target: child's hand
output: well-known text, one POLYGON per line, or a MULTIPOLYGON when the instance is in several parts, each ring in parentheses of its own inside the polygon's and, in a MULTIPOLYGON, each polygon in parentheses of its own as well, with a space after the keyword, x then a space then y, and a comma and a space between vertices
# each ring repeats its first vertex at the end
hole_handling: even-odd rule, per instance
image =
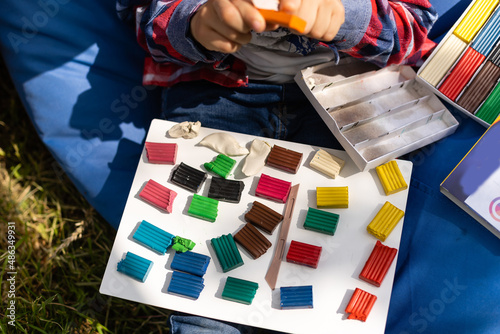
POLYGON ((345 19, 344 7, 341 0, 280 0, 280 10, 292 14, 296 15, 307 22, 306 28, 303 34, 312 38, 328 42, 333 40, 345 19))
POLYGON ((232 53, 237 51, 241 46, 251 41, 251 30, 258 32, 263 32, 266 28, 266 24, 262 16, 249 0, 209 0, 202 5, 192 17, 190 25, 191 33, 196 41, 209 50, 227 53, 232 53))

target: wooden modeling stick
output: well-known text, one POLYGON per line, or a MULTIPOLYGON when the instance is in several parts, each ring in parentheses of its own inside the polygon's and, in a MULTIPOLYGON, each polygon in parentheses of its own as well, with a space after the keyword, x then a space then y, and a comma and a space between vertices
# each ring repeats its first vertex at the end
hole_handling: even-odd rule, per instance
POLYGON ((265 279, 273 291, 275 289, 278 275, 281 263, 283 258, 286 242, 287 236, 288 234, 294 207, 295 204, 299 186, 299 184, 293 186, 290 190, 287 201, 285 205, 285 211, 275 252, 269 268, 266 274, 265 279))
POLYGON ((279 25, 285 27, 292 29, 302 34, 305 30, 306 25, 306 21, 299 17, 295 15, 289 14, 284 12, 267 9, 263 9, 259 8, 259 11, 266 21, 266 22, 279 25))

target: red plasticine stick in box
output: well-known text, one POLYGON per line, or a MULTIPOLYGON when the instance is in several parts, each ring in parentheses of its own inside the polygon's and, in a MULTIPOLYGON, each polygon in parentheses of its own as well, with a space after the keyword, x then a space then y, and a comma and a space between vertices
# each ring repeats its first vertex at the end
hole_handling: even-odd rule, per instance
POLYGON ((177 194, 175 191, 169 189, 154 181, 150 179, 139 194, 139 197, 143 199, 154 206, 159 208, 170 213, 172 212, 172 208, 173 202, 177 194))
POLYGON ((365 281, 378 287, 380 286, 395 257, 397 252, 397 248, 392 248, 382 244, 381 242, 377 240, 376 244, 371 253, 366 263, 359 276, 359 278, 365 281))

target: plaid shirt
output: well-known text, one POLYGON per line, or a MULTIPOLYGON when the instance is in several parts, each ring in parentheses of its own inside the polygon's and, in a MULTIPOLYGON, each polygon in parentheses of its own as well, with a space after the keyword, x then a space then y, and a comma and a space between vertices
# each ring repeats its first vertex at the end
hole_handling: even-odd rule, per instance
MULTIPOLYGON (((143 81, 145 85, 171 86, 182 81, 207 80, 225 86, 245 86, 248 82, 245 64, 234 56, 206 50, 190 37, 189 23, 192 15, 207 0, 117 0, 117 11, 120 18, 127 21, 135 21, 138 43, 149 53, 145 60, 143 81)), ((316 47, 329 47, 336 55, 340 51, 353 57, 362 59, 382 67, 393 64, 402 64, 417 65, 421 58, 436 45, 426 37, 428 32, 437 18, 437 14, 428 0, 406 0, 402 1, 380 0, 345 0, 344 3, 346 19, 335 39, 329 44, 310 39, 311 51, 316 47)))

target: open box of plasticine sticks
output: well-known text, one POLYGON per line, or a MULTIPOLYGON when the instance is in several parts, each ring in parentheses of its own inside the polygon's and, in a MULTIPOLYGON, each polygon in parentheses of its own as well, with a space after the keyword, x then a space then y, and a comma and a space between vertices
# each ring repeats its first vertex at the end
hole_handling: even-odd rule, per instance
POLYGON ((439 96, 451 104, 457 109, 481 124, 487 127, 497 118, 500 112, 500 9, 498 0, 480 0, 472 2, 431 55, 418 72, 417 80, 428 87, 439 96))
POLYGON ((304 69, 294 78, 314 107, 340 143, 358 167, 363 171, 373 168, 440 139, 454 132, 458 125, 457 121, 430 89, 416 81, 416 72, 410 66, 392 66, 382 69, 377 69, 370 65, 351 58, 344 58, 339 65, 333 64, 324 64, 304 69))

